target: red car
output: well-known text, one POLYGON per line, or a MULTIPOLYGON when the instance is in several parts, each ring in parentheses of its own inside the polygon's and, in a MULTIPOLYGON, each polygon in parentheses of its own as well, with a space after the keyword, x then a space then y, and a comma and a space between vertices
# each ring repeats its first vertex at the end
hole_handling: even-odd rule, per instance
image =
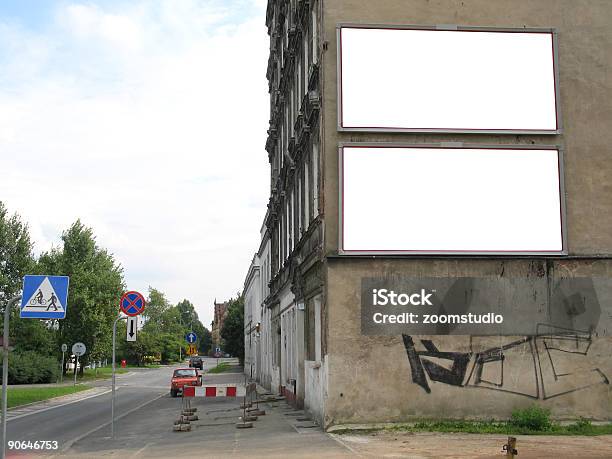
POLYGON ((202 376, 198 374, 197 370, 194 368, 181 368, 175 370, 172 377, 171 384, 170 395, 173 397, 177 397, 180 391, 182 391, 184 386, 202 386, 202 376))

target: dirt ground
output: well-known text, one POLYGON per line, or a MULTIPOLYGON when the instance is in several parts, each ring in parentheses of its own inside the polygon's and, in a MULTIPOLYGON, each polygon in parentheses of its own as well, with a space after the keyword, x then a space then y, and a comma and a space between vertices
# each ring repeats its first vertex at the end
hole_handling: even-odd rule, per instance
MULTIPOLYGON (((507 436, 499 435, 466 434, 428 433, 405 433, 378 433, 359 435, 332 435, 335 439, 351 450, 356 456, 363 457, 391 458, 398 457, 418 459, 425 458, 495 458, 506 457, 501 448, 507 440, 507 436)), ((612 435, 587 437, 583 436, 517 436, 518 458, 549 458, 553 459, 570 458, 612 458, 612 435)))

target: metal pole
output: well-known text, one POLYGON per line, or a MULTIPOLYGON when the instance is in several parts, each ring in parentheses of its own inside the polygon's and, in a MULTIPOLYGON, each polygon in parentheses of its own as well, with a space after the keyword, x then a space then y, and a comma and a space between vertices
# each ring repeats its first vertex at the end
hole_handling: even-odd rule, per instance
POLYGON ((60 384, 63 383, 63 377, 64 365, 65 353, 66 352, 62 351, 62 361, 60 375, 60 384))
POLYGON ((0 459, 4 459, 6 450, 6 438, 7 404, 8 369, 9 345, 9 324, 10 312, 13 306, 21 299, 22 295, 17 295, 9 300, 5 308, 4 314, 3 343, 3 363, 2 386, 2 448, 0 449, 1 453, 0 459))
POLYGON ((118 321, 127 318, 119 316, 115 321, 113 327, 112 357, 112 390, 111 413, 111 438, 114 438, 114 418, 115 396, 115 372, 116 364, 115 366, 116 356, 116 328, 118 321))
POLYGON ((77 353, 76 357, 76 361, 74 369, 74 384, 72 385, 76 386, 77 375, 78 361, 79 357, 77 353))

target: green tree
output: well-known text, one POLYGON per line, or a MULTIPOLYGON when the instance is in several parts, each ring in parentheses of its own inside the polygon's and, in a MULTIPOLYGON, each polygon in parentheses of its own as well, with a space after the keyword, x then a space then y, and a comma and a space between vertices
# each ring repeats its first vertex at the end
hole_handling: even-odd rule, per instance
POLYGON ((212 341, 212 336, 210 331, 198 320, 193 327, 193 331, 197 334, 198 338, 198 351, 199 355, 207 355, 211 349, 212 341))
POLYGON ((154 329, 158 331, 163 330, 163 324, 165 316, 172 306, 165 296, 162 292, 150 286, 149 289, 146 308, 143 313, 145 323, 149 329, 154 329))
POLYGON ((176 306, 179 312, 180 316, 180 321, 183 326, 187 327, 187 329, 191 329, 194 323, 194 322, 198 321, 198 316, 194 306, 189 300, 185 299, 180 302, 176 306))
POLYGON ((16 295, 21 291, 22 281, 23 276, 29 273, 34 265, 34 259, 32 255, 33 244, 30 239, 29 231, 27 225, 21 221, 19 215, 15 214, 9 216, 8 211, 2 201, 0 201, 0 304, 4 305, 7 300, 16 295))
MULTIPOLYGON (((10 312, 10 341, 16 350, 9 356, 9 383, 21 383, 54 382, 58 367, 54 355, 56 350, 54 332, 52 328, 53 321, 48 321, 33 319, 21 319, 17 307, 10 312)), ((33 245, 31 241, 27 225, 23 223, 17 214, 9 215, 4 203, 0 202, 0 305, 4 308, 8 300, 18 294, 21 290, 23 275, 36 273, 35 266, 35 261, 32 254, 33 245)), ((0 327, 3 327, 3 314, 0 314, 0 327)))
POLYGON ((243 364, 244 358, 244 299, 241 295, 234 299, 230 299, 229 302, 227 314, 221 332, 221 336, 225 343, 225 351, 231 354, 231 355, 239 358, 241 364, 243 364))
POLYGON ((190 331, 195 332, 198 337, 198 341, 197 345, 199 355, 207 355, 212 343, 212 339, 210 331, 202 324, 200 320, 193 304, 189 300, 185 299, 177 304, 177 309, 179 310, 181 323, 186 327, 186 334, 190 331))
POLYGON ((66 318, 58 323, 58 340, 70 346, 77 341, 83 342, 89 351, 79 360, 85 365, 95 359, 110 355, 112 343, 112 325, 118 314, 118 303, 124 287, 122 268, 115 261, 112 255, 97 245, 92 229, 85 226, 78 219, 69 229, 62 234, 62 247, 54 249, 41 255, 39 262, 39 270, 70 276, 70 283, 66 318))

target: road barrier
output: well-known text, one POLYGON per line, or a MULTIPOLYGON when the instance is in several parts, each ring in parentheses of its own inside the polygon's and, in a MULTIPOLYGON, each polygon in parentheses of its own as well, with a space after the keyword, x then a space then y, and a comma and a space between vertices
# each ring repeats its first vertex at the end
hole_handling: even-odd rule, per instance
POLYGON ((265 411, 259 410, 259 408, 249 409, 247 414, 247 408, 252 408, 252 399, 257 397, 256 387, 256 383, 246 383, 246 380, 244 385, 228 384, 221 384, 197 386, 185 386, 182 391, 181 404, 181 413, 178 418, 174 423, 173 431, 191 431, 191 422, 199 419, 195 413, 197 408, 191 408, 191 399, 197 397, 242 397, 243 401, 241 407, 243 410, 243 414, 236 425, 237 428, 253 428, 253 422, 257 420, 257 415, 264 415, 265 411), (251 400, 247 402, 247 397, 251 400))
POLYGON ((244 386, 245 392, 243 396, 243 402, 241 406, 243 410, 243 416, 238 420, 242 421, 236 424, 236 428, 242 429, 243 428, 252 428, 254 423, 251 423, 259 418, 255 415, 247 414, 247 408, 250 408, 252 405, 253 393, 256 397, 256 383, 252 382, 247 384, 245 377, 245 384, 244 386), (247 402, 247 397, 249 397, 251 401, 247 402))
POLYGON ((191 408, 191 398, 195 395, 194 387, 184 387, 183 392, 181 399, 181 413, 178 418, 174 423, 173 431, 191 431, 191 426, 190 422, 193 421, 198 420, 198 416, 195 414, 198 408, 191 408))

